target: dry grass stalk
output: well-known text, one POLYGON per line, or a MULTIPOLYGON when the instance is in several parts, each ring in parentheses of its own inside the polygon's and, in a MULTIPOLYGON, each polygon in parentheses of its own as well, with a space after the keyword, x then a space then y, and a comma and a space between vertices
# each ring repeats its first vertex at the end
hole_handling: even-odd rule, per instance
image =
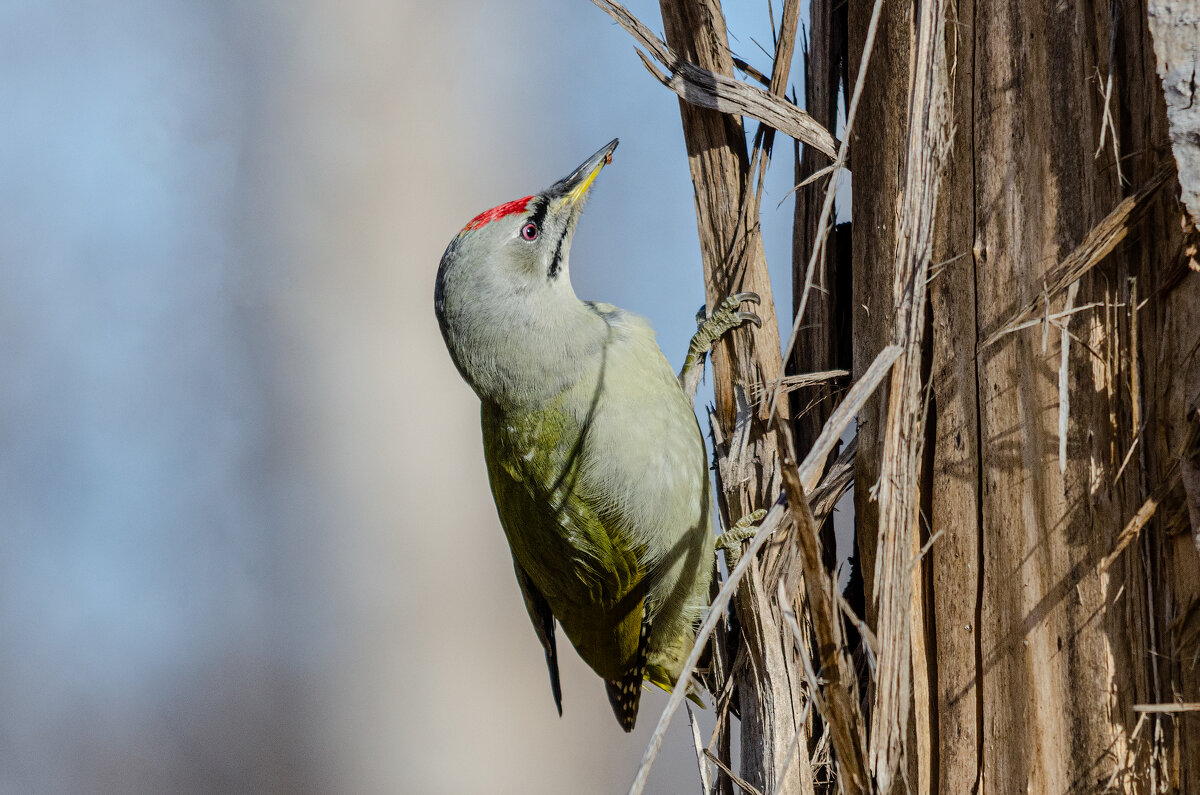
MULTIPOLYGON (((939 185, 952 133, 949 120, 944 1, 921 4, 915 23, 914 71, 911 81, 905 182, 899 212, 894 289, 897 342, 904 350, 892 370, 878 492, 880 518, 875 576, 878 617, 879 659, 869 749, 869 762, 878 791, 888 793, 893 786, 902 761, 914 684, 917 691, 917 749, 919 768, 926 777, 931 766, 928 723, 928 681, 919 673, 925 670, 922 604, 912 593, 911 560, 919 544, 918 519, 921 458, 923 452, 925 407, 921 379, 925 300, 939 185), (911 632, 910 620, 918 629, 911 632)), ((928 791, 927 781, 920 781, 920 791, 928 791)))
POLYGON ((721 770, 726 775, 740 788, 749 795, 764 795, 761 791, 740 777, 721 759, 716 755, 706 750, 705 753, 721 770))
POLYGON ((705 753, 702 743, 698 722, 690 705, 687 705, 687 711, 695 749, 696 753, 702 792, 706 795, 710 792, 710 786, 709 771, 705 753))
POLYGON ((1063 260, 1048 271, 1043 280, 1045 286, 1043 294, 1031 300, 1015 312, 979 346, 981 351, 1019 328, 1041 308, 1046 306, 1072 284, 1107 257, 1128 234, 1135 222, 1150 204, 1158 190, 1173 172, 1173 165, 1168 162, 1135 194, 1125 198, 1103 219, 1090 230, 1084 240, 1063 260))
POLYGON ((756 402, 760 402, 777 389, 781 395, 802 388, 849 376, 850 372, 846 370, 829 370, 788 376, 763 384, 755 384, 751 391, 752 396, 756 402))

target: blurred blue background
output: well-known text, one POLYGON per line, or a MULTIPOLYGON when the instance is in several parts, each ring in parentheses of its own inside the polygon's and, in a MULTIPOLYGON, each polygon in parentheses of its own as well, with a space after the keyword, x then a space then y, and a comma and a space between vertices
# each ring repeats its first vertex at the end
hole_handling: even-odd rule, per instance
MULTIPOLYGON (((549 185, 614 136, 623 142, 594 190, 571 256, 579 296, 612 302, 650 317, 671 360, 679 365, 703 295, 692 193, 676 102, 638 63, 630 38, 587 0, 419 3, 400 0, 0 1, 0 648, 0 793, 312 792, 316 793, 619 792, 628 785, 666 696, 647 691, 637 732, 626 737, 613 720, 600 682, 563 642, 564 718, 555 714, 540 649, 526 618, 486 483, 475 400, 447 357, 432 310, 433 279, 444 245, 478 211, 549 185)), ((780 139, 762 208, 780 316, 790 318, 791 211, 792 141, 780 139)), ((727 3, 734 52, 769 74, 771 28, 766 1, 727 3)), ((686 718, 678 718, 651 780, 651 792, 695 792, 697 778, 686 718)), ((660 32, 657 4, 632 1, 629 9, 660 32)), ((799 47, 791 80, 802 80, 799 47)))

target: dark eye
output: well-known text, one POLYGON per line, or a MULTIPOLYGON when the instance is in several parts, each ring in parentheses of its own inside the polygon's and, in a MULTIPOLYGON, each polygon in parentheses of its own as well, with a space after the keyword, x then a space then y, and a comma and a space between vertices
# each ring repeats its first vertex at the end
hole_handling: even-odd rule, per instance
POLYGON ((529 222, 521 229, 521 236, 528 241, 532 241, 537 239, 539 232, 537 225, 535 223, 529 222))

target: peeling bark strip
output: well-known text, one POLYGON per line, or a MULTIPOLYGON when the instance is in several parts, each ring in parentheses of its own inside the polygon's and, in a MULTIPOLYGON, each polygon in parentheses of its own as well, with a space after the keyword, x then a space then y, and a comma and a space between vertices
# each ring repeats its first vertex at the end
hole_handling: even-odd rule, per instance
MULTIPOLYGON (((661 40, 621 5, 611 0, 592 0, 596 5, 607 13, 639 42, 670 74, 665 76, 643 52, 637 52, 647 69, 658 81, 689 103, 723 113, 751 117, 781 132, 818 149, 832 158, 837 156, 837 143, 828 130, 795 105, 779 96, 734 79, 730 71, 729 75, 682 60, 661 40)), ((790 65, 790 51, 785 58, 777 58, 776 62, 785 68, 790 65)), ((719 3, 713 3, 710 9, 720 13, 719 3)))

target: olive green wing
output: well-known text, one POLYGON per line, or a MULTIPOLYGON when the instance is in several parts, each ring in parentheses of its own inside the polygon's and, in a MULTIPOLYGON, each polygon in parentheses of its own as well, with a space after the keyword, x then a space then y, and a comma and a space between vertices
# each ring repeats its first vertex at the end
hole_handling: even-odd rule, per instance
POLYGON ((485 454, 493 495, 526 598, 535 628, 545 627, 543 601, 582 657, 604 680, 622 680, 636 666, 643 614, 644 573, 637 553, 619 533, 606 526, 599 502, 582 483, 579 461, 580 434, 564 421, 565 413, 549 405, 543 411, 515 416, 485 405, 482 414, 485 454))
POLYGON ((555 634, 555 620, 548 603, 518 564, 514 561, 515 572, 531 622, 544 650, 548 670, 555 704, 560 718, 562 714, 562 694, 557 657, 555 634))

